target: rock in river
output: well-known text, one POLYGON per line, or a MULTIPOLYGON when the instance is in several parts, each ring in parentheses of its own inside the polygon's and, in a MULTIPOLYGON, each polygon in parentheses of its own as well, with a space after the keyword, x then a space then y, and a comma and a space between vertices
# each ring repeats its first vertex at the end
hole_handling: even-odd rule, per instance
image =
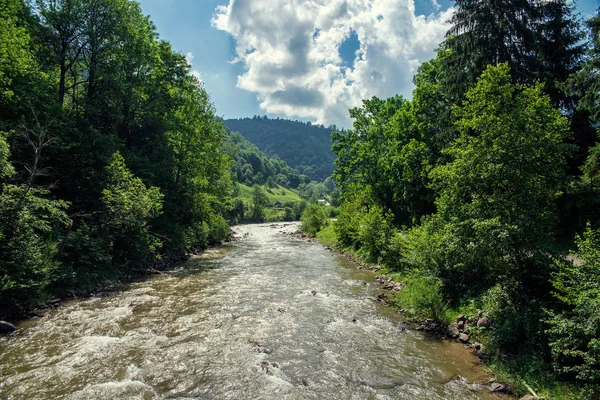
POLYGON ((9 323, 5 321, 0 321, 0 334, 10 333, 15 331, 16 329, 16 327, 10 323, 9 323))

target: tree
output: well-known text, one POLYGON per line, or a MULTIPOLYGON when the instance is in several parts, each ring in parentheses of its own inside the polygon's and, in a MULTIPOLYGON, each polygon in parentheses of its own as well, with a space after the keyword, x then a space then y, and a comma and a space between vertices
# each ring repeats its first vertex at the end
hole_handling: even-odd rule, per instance
POLYGON ((52 36, 50 42, 52 51, 59 68, 58 100, 60 105, 63 105, 67 89, 67 82, 70 74, 73 78, 71 89, 84 82, 78 82, 77 75, 78 75, 77 64, 82 61, 82 53, 84 49, 88 44, 88 39, 85 34, 85 23, 89 10, 86 9, 85 3, 79 0, 37 0, 36 2, 41 16, 45 24, 50 30, 52 36))
POLYGON ((476 80, 488 65, 496 66, 507 61, 513 73, 514 77, 517 81, 527 72, 526 68, 530 63, 527 58, 531 52, 534 41, 534 33, 530 28, 530 19, 535 4, 526 0, 504 0, 498 1, 486 0, 480 1, 456 0, 457 9, 451 20, 452 26, 446 36, 445 46, 449 51, 449 55, 444 58, 444 68, 448 73, 446 84, 449 93, 454 93, 453 100, 459 101, 464 93, 475 84, 476 80))
MULTIPOLYGON (((0 303, 1 315, 10 315, 24 310, 44 300, 47 288, 53 280, 59 268, 57 257, 58 245, 56 238, 62 228, 71 223, 65 212, 69 204, 63 201, 48 199, 48 192, 33 188, 29 185, 15 185, 4 183, 0 189, 0 303)), ((15 173, 8 160, 10 153, 4 134, 0 134, 0 180, 8 179, 15 173)))
POLYGON ((252 206, 251 217, 253 221, 258 222, 262 222, 264 219, 264 208, 267 204, 268 198, 264 190, 257 184, 253 185, 252 198, 252 206))
POLYGON ((149 230, 151 220, 157 217, 162 211, 163 196, 158 188, 154 187, 146 188, 141 179, 136 177, 129 171, 121 154, 117 151, 112 157, 106 169, 107 181, 106 188, 102 190, 102 200, 104 207, 104 225, 113 243, 113 256, 116 263, 133 266, 141 262, 151 254, 155 254, 161 244, 159 240, 149 230))
POLYGON ((308 205, 301 215, 301 222, 302 220, 301 230, 306 233, 312 237, 315 237, 318 232, 323 228, 328 225, 328 219, 323 206, 317 203, 312 204, 308 205))
POLYGON ((35 78, 38 69, 35 61, 28 24, 29 12, 22 0, 0 0, 0 104, 3 110, 4 118, 16 117, 19 109, 22 108, 30 87, 28 79, 35 78))
MULTIPOLYGON (((225 238, 229 232, 225 216, 231 216, 233 187, 230 156, 224 146, 225 131, 202 84, 189 74, 190 67, 184 56, 174 51, 168 43, 159 39, 154 26, 137 2, 129 0, 0 0, 0 139, 0 287, 0 303, 0 316, 24 308, 49 296, 67 295, 96 287, 104 281, 117 279, 125 270, 142 267, 154 257, 202 248, 225 238)), ((262 169, 265 178, 275 175, 274 163, 270 162, 262 169)), ((296 176, 278 164, 277 172, 291 177, 296 176)))
MULTIPOLYGON (((574 96, 579 98, 579 107, 591 121, 597 123, 600 119, 600 79, 597 78, 600 74, 600 9, 598 9, 596 16, 590 19, 587 23, 590 30, 590 44, 587 56, 587 60, 580 70, 569 78, 568 85, 570 91, 574 96)), ((590 171, 596 159, 595 154, 599 152, 596 148, 595 150, 590 151, 590 156, 585 163, 585 170, 590 171)), ((582 152, 585 154, 588 146, 590 145, 589 140, 583 140, 582 152)))
POLYGON ((583 42, 585 35, 579 22, 575 17, 575 4, 567 0, 541 1, 537 6, 537 13, 539 17, 538 31, 535 44, 537 56, 534 65, 530 66, 531 74, 539 81, 545 83, 545 91, 550 97, 552 105, 570 113, 575 110, 577 99, 565 92, 563 85, 569 77, 580 69, 585 51, 585 46, 583 42))
POLYGON ((266 183, 267 187, 271 189, 276 187, 272 177, 273 176, 269 176, 266 181, 266 183))
POLYGON ((597 78, 600 73, 600 7, 595 17, 591 18, 587 23, 590 30, 590 47, 588 53, 587 61, 581 70, 574 75, 570 81, 571 90, 581 95, 580 107, 590 113, 592 121, 600 121, 600 80, 597 78))
MULTIPOLYGON (((495 67, 488 67, 474 88, 469 91, 463 106, 454 108, 460 137, 443 152, 452 159, 448 164, 436 166, 431 173, 438 195, 436 202, 438 210, 436 218, 442 221, 470 254, 469 258, 486 269, 485 275, 519 280, 528 277, 530 260, 547 240, 550 229, 556 220, 555 203, 564 179, 565 161, 569 148, 563 142, 569 136, 568 121, 551 104, 541 85, 528 87, 512 84, 508 63, 495 67)), ((465 257, 464 272, 470 270, 465 257)))
POLYGON ((0 132, 0 182, 7 178, 11 177, 15 173, 13 166, 9 163, 10 151, 6 138, 8 135, 4 132, 0 132))
POLYGON ((333 149, 337 156, 334 177, 336 182, 344 192, 352 183, 369 187, 375 203, 385 210, 391 210, 396 223, 410 225, 415 223, 430 210, 427 200, 430 195, 426 186, 427 174, 430 162, 430 148, 424 141, 424 136, 417 123, 412 103, 397 96, 386 100, 374 99, 363 101, 363 108, 351 109, 351 115, 355 120, 353 129, 343 133, 332 133, 333 149))
POLYGON ((573 103, 559 87, 578 67, 583 53, 581 30, 574 16, 573 7, 567 0, 548 1, 508 0, 495 1, 489 0, 478 1, 456 0, 457 10, 451 20, 452 25, 441 48, 447 52, 443 58, 444 68, 447 73, 445 80, 446 93, 456 102, 460 102, 464 93, 471 88, 488 65, 498 66, 502 63, 509 63, 513 82, 523 84, 546 83, 546 91, 550 94, 552 105, 572 110, 573 103))

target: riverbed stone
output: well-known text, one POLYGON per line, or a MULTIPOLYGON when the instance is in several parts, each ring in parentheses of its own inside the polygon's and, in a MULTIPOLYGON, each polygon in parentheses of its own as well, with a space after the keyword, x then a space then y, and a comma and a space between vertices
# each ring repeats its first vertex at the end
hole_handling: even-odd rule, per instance
POLYGON ((507 393, 509 390, 508 386, 504 384, 496 382, 494 383, 492 383, 490 387, 490 392, 497 393, 507 393))
POLYGON ((447 330, 448 337, 449 336, 455 338, 459 337, 460 333, 456 323, 455 325, 455 323, 448 325, 447 330))
POLYGON ((456 323, 462 322, 460 321, 464 322, 466 321, 466 317, 464 313, 462 314, 461 314, 457 317, 456 321, 458 322, 456 323))
POLYGON ((464 343, 468 343, 470 338, 469 337, 467 334, 463 333, 461 333, 458 338, 459 340, 460 341, 464 343))
POLYGON ((16 327, 10 323, 5 321, 0 321, 0 334, 4 334, 14 332, 16 329, 16 327))
POLYGON ((490 322, 488 318, 486 317, 481 317, 477 322, 477 326, 480 327, 488 328, 490 326, 490 322))
POLYGON ((519 400, 536 400, 537 398, 531 395, 527 395, 523 397, 519 400))
POLYGON ((457 328, 461 331, 463 331, 465 327, 465 321, 464 321, 460 320, 462 321, 457 322, 457 328))

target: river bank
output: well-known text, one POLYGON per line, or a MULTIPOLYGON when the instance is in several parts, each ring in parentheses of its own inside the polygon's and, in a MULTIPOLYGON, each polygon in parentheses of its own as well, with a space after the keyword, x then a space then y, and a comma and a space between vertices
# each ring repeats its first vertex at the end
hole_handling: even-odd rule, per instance
POLYGON ((64 303, 68 301, 95 298, 104 298, 109 296, 120 290, 123 286, 154 275, 168 274, 178 267, 182 263, 207 251, 218 248, 228 243, 234 242, 243 238, 244 234, 239 231, 236 227, 232 227, 227 238, 220 243, 203 249, 194 249, 178 254, 174 254, 158 259, 152 261, 145 266, 118 274, 114 278, 99 282, 91 287, 81 287, 76 291, 68 295, 53 297, 44 303, 40 303, 35 307, 18 314, 4 316, 0 315, 0 335, 13 333, 19 325, 26 321, 42 317, 47 313, 60 307, 64 303))
MULTIPOLYGON (((579 390, 565 383, 556 381, 546 374, 544 366, 540 365, 538 360, 522 360, 505 354, 491 353, 487 349, 491 347, 488 330, 493 329, 492 321, 485 317, 482 310, 469 303, 446 309, 442 320, 435 321, 431 319, 417 316, 403 304, 400 298, 401 288, 410 283, 413 278, 410 274, 393 272, 384 266, 370 263, 361 256, 359 250, 340 246, 331 224, 319 232, 316 237, 307 239, 316 241, 331 251, 344 256, 358 268, 371 271, 377 275, 383 289, 388 294, 377 299, 394 309, 410 322, 413 329, 427 332, 432 335, 462 344, 481 360, 483 366, 493 377, 494 388, 499 391, 518 395, 522 400, 545 399, 577 399, 579 390)), ((300 232, 299 237, 307 237, 300 232)))

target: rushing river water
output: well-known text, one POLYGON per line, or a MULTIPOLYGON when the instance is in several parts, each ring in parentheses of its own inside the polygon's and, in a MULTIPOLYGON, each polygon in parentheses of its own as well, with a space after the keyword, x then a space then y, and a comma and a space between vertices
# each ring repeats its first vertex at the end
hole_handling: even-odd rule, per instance
POLYGON ((342 399, 482 399, 495 398, 476 383, 487 382, 487 377, 476 365, 477 359, 459 344, 434 339, 406 328, 400 317, 391 309, 371 300, 380 290, 371 273, 362 271, 320 246, 281 235, 282 226, 251 225, 238 227, 238 231, 248 234, 242 240, 192 259, 173 272, 128 285, 109 297, 72 301, 40 318, 22 324, 17 334, 0 340, 0 398, 17 399, 342 399))

